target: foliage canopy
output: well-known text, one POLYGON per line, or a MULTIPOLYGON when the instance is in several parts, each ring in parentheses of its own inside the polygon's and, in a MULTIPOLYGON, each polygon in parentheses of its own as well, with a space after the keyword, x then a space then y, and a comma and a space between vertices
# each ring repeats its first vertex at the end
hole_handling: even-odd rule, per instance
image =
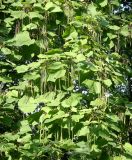
POLYGON ((131 87, 132 83, 131 52, 132 28, 131 20, 132 16, 131 12, 124 12, 120 15, 113 15, 113 9, 118 7, 120 1, 116 0, 109 1, 105 0, 90 1, 84 0, 3 0, 0 4, 1 8, 0 12, 1 16, 0 27, 0 66, 1 70, 0 81, 0 159, 17 160, 44 159, 55 160, 59 159, 80 160, 108 159, 117 160, 128 160, 132 158, 132 131, 131 127, 132 109, 132 94, 131 87))

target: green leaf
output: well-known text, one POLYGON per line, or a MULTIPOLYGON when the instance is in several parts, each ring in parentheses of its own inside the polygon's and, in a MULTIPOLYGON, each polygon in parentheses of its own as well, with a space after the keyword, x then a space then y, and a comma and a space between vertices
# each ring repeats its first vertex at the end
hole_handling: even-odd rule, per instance
POLYGON ((114 47, 114 42, 111 40, 109 45, 110 49, 114 47))
POLYGON ((63 111, 59 111, 54 115, 53 116, 53 117, 49 119, 46 119, 44 123, 49 123, 56 120, 61 119, 65 117, 68 117, 70 115, 68 114, 67 114, 63 111))
POLYGON ((90 132, 89 128, 86 126, 82 128, 78 131, 77 135, 80 136, 84 136, 89 134, 90 132))
POLYGON ((75 143, 70 139, 63 139, 61 142, 60 140, 59 147, 64 149, 67 150, 73 150, 75 147, 75 143))
POLYGON ((31 96, 30 98, 27 96, 23 96, 18 102, 19 109, 24 113, 26 113, 33 112, 37 106, 36 102, 31 96))
POLYGON ((31 141, 31 134, 28 134, 23 137, 18 139, 17 138, 17 142, 22 143, 23 143, 23 144, 28 142, 31 141))
MULTIPOLYGON (((23 77, 24 80, 35 80, 40 78, 40 74, 36 73, 38 72, 33 72, 29 73, 30 72, 26 73, 25 74, 23 77)), ((19 73, 22 73, 22 69, 21 71, 20 69, 18 73, 18 69, 17 70, 18 74, 19 73)))
POLYGON ((63 12, 61 8, 59 6, 55 6, 55 8, 49 12, 52 12, 50 13, 62 12, 63 12))
POLYGON ((86 86, 90 88, 94 86, 94 81, 92 80, 87 79, 84 81, 83 82, 86 86))
POLYGON ((116 156, 112 158, 114 159, 112 160, 131 160, 131 157, 130 159, 126 156, 116 156))
POLYGON ((91 152, 95 152, 93 153, 97 152, 95 153, 100 153, 101 151, 98 147, 97 145, 93 144, 91 148, 91 152))
POLYGON ((44 17, 36 11, 34 12, 29 12, 28 14, 30 19, 37 18, 41 19, 41 21, 44 17))
POLYGON ((126 37, 130 35, 128 27, 128 25, 126 25, 122 27, 120 33, 124 36, 126 37))
POLYGON ((87 60, 86 59, 86 57, 82 54, 78 54, 76 57, 75 62, 77 63, 83 61, 87 60))
POLYGON ((115 123, 116 124, 112 123, 107 125, 109 126, 107 127, 109 127, 116 131, 116 132, 120 132, 121 131, 117 124, 115 123))
POLYGON ((108 141, 113 141, 113 140, 110 136, 110 135, 107 131, 103 129, 104 130, 99 130, 99 136, 100 136, 108 141))
POLYGON ((9 49, 7 48, 3 48, 2 47, 1 52, 3 52, 3 54, 8 55, 9 55, 13 52, 9 49))
POLYGON ((62 12, 62 9, 58 6, 52 2, 48 2, 45 6, 45 8, 43 8, 47 11, 52 12, 54 13, 55 12, 62 12))
POLYGON ((109 79, 105 79, 107 80, 103 80, 104 84, 108 87, 110 87, 112 85, 112 81, 109 79))
POLYGON ((109 40, 116 38, 118 36, 116 35, 111 33, 107 33, 107 36, 111 39, 109 40))
POLYGON ((84 117, 84 115, 72 115, 72 120, 76 122, 80 122, 78 121, 84 117))
POLYGON ((47 92, 43 95, 41 95, 36 98, 35 101, 37 103, 41 102, 46 103, 52 102, 55 98, 56 94, 55 92, 47 92))
POLYGON ((45 10, 49 10, 50 8, 54 8, 55 4, 52 2, 48 2, 45 6, 45 10))
POLYGON ((38 28, 37 24, 31 23, 30 24, 23 26, 23 31, 36 29, 38 28))
POLYGON ((108 117, 112 122, 119 123, 120 120, 118 116, 114 114, 107 114, 106 117, 108 117))
POLYGON ((80 115, 89 114, 93 113, 92 112, 92 109, 90 108, 88 109, 82 109, 79 111, 80 115))
POLYGON ((104 99, 100 98, 98 98, 95 100, 90 102, 90 105, 95 106, 103 106, 105 104, 104 99))
POLYGON ((102 0, 104 1, 100 3, 101 8, 102 7, 104 7, 108 4, 108 0, 102 0))
MULTIPOLYGON (((2 142, 4 143, 1 142, 0 146, 0 150, 1 152, 5 152, 6 153, 11 151, 12 150, 16 150, 16 145, 13 143, 11 143, 7 142, 9 143, 2 142)), ((8 155, 8 154, 7 153, 7 155, 8 155)))
POLYGON ((48 69, 53 70, 55 70, 62 69, 65 65, 60 62, 55 62, 53 63, 48 65, 48 69))
POLYGON ((94 4, 90 4, 88 7, 89 12, 92 16, 96 16, 98 13, 96 9, 97 7, 96 8, 94 4))
POLYGON ((88 52, 86 56, 89 57, 93 56, 93 51, 89 51, 91 52, 88 52))
POLYGON ((18 1, 16 2, 11 4, 11 6, 16 7, 23 7, 22 3, 18 1))
POLYGON ((132 103, 127 103, 126 106, 127 108, 132 109, 132 103))
POLYGON ((12 91, 8 91, 8 93, 6 95, 9 97, 16 97, 17 99, 18 95, 18 91, 14 90, 10 90, 12 91))
POLYGON ((29 67, 26 65, 20 65, 22 66, 18 66, 14 69, 16 69, 17 73, 23 73, 28 71, 29 67))
POLYGON ((15 19, 24 19, 27 15, 28 14, 23 11, 11 11, 11 16, 15 19))
POLYGON ((116 31, 120 29, 121 28, 115 25, 111 26, 110 24, 109 27, 111 30, 115 30, 116 31))
POLYGON ((24 121, 21 121, 20 134, 19 132, 20 135, 23 134, 30 132, 31 132, 31 129, 27 120, 22 120, 24 121))
POLYGON ((75 30, 69 35, 70 36, 66 38, 67 40, 72 38, 73 39, 77 39, 78 35, 77 31, 75 30))
POLYGON ((101 93, 101 83, 99 82, 94 82, 94 89, 97 94, 101 93))
POLYGON ((76 94, 70 94, 72 95, 68 98, 62 101, 62 103, 61 103, 64 108, 74 107, 77 106, 77 105, 79 102, 81 98, 82 97, 78 97, 80 96, 76 94))
POLYGON ((11 82, 12 82, 12 81, 11 77, 6 77, 2 76, 2 78, 0 75, 0 82, 5 82, 3 83, 8 82, 6 83, 11 82))
POLYGON ((29 81, 22 81, 24 82, 19 82, 19 85, 18 86, 14 86, 9 89, 21 90, 25 90, 25 88, 29 85, 28 82, 29 81))
POLYGON ((44 10, 44 6, 43 8, 42 3, 38 3, 36 1, 33 5, 33 6, 35 9, 44 10))
POLYGON ((51 55, 57 54, 61 54, 63 51, 59 48, 55 48, 57 49, 52 49, 47 51, 46 54, 51 55))
POLYGON ((13 39, 6 41, 6 42, 9 46, 13 46, 11 45, 19 47, 24 45, 28 46, 32 44, 34 44, 35 40, 34 39, 30 39, 29 32, 25 31, 23 32, 21 32, 16 35, 13 39))
POLYGON ((90 148, 88 144, 86 142, 82 141, 77 143, 77 148, 75 148, 75 153, 79 154, 88 155, 90 154, 90 148))
POLYGON ((56 80, 65 76, 66 70, 62 69, 55 72, 51 73, 50 72, 47 80, 48 81, 55 82, 56 80))
POLYGON ((9 141, 14 141, 18 139, 19 137, 19 135, 18 134, 6 133, 0 137, 4 138, 9 141))
POLYGON ((132 145, 129 143, 125 143, 123 147, 125 149, 126 153, 132 156, 132 145))

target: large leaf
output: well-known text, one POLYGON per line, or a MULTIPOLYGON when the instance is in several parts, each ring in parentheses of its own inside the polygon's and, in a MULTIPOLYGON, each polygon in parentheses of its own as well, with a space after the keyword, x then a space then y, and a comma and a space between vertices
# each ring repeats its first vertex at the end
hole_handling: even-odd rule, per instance
POLYGON ((17 65, 16 70, 18 73, 23 73, 28 71, 29 67, 26 65, 20 65, 22 66, 18 66, 17 65))
POLYGON ((86 59, 86 57, 82 54, 78 54, 76 57, 75 62, 78 62, 76 63, 83 61, 87 60, 86 59))
POLYGON ((35 40, 30 38, 29 33, 30 32, 25 31, 23 32, 21 32, 16 35, 13 39, 6 41, 7 44, 11 46, 13 46, 11 45, 19 47, 24 45, 28 46, 34 43, 35 41, 35 40))
POLYGON ((82 82, 89 88, 90 92, 94 92, 98 94, 101 92, 101 83, 93 80, 90 80, 86 79, 86 80, 82 82))
POLYGON ((30 24, 23 26, 23 31, 30 30, 37 29, 38 25, 37 27, 37 24, 31 23, 30 24))
POLYGON ((49 64, 48 69, 53 70, 55 70, 62 69, 65 65, 60 62, 55 62, 51 64, 49 64))
POLYGON ((101 83, 99 82, 94 82, 94 89, 97 94, 101 93, 101 83))
POLYGON ((108 0, 103 0, 100 4, 101 7, 105 7, 108 3, 108 0))
POLYGON ((80 122, 78 121, 84 117, 84 115, 81 115, 77 114, 79 115, 72 115, 72 120, 76 122, 80 122))
POLYGON ((11 16, 15 19, 22 19, 26 17, 28 15, 23 11, 19 11, 21 10, 17 11, 11 11, 11 16))
POLYGON ((86 126, 82 128, 78 131, 77 135, 80 136, 84 136, 89 135, 90 131, 88 127, 89 126, 86 126))
POLYGON ((98 13, 97 8, 94 4, 90 4, 88 7, 89 12, 92 16, 96 16, 98 13))
POLYGON ((103 80, 104 84, 109 87, 113 84, 112 83, 110 79, 105 79, 107 80, 103 80))
POLYGON ((51 12, 62 12, 62 9, 58 6, 52 2, 48 2, 45 6, 45 10, 51 12))
POLYGON ((62 69, 55 72, 51 73, 50 72, 47 80, 48 81, 55 82, 56 80, 65 76, 66 70, 62 69))
POLYGON ((112 30, 116 30, 115 31, 120 29, 121 28, 115 25, 112 26, 112 25, 107 26, 112 30))
POLYGON ((23 144, 28 142, 31 141, 31 134, 28 134, 23 137, 18 139, 17 138, 17 142, 22 143, 23 143, 23 144))
POLYGON ((132 145, 129 143, 125 143, 123 147, 125 150, 127 154, 131 155, 132 158, 132 145))
POLYGON ((67 114, 63 111, 59 111, 54 115, 53 116, 53 117, 49 119, 45 120, 45 123, 49 123, 56 120, 61 119, 65 117, 68 117, 70 115, 68 114, 67 114))
POLYGON ((109 132, 106 131, 108 130, 103 129, 101 130, 99 130, 99 136, 107 140, 108 141, 113 141, 113 140, 110 136, 109 132))
POLYGON ((19 109, 24 113, 26 113, 33 112, 37 106, 36 102, 31 96, 30 98, 27 96, 23 96, 18 102, 19 109))
POLYGON ((130 35, 130 34, 129 30, 128 25, 126 25, 122 27, 120 32, 123 36, 127 36, 126 37, 130 35))
POLYGON ((95 106, 103 106, 105 104, 104 99, 100 98, 99 98, 95 99, 95 100, 90 102, 90 105, 95 106))
POLYGON ((62 103, 61 103, 64 108, 67 108, 77 106, 77 105, 79 102, 81 98, 80 96, 79 98, 79 96, 75 94, 70 94, 72 95, 68 98, 62 101, 62 103))
POLYGON ((32 131, 31 130, 31 129, 27 120, 22 120, 24 121, 21 121, 20 133, 18 134, 24 134, 32 131))
POLYGON ((43 17, 43 16, 37 12, 29 12, 28 14, 30 19, 37 18, 41 19, 42 21, 43 17))
POLYGON ((38 96, 35 100, 36 103, 43 102, 43 103, 47 103, 51 102, 55 99, 56 93, 54 92, 46 92, 45 94, 38 96))

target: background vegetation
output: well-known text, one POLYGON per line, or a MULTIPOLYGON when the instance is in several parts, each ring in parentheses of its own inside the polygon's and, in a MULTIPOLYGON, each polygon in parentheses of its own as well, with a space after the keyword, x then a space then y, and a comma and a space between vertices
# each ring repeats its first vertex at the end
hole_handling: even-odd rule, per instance
POLYGON ((1 69, 0 82, 0 160, 39 160, 43 159, 48 160, 110 160, 132 160, 132 131, 131 127, 132 109, 132 73, 131 62, 132 24, 131 20, 132 16, 131 12, 124 12, 115 16, 112 11, 119 7, 120 1, 116 0, 98 0, 94 1, 82 0, 2 0, 0 3, 1 8, 0 13, 0 45, 1 49, 0 54, 0 67, 1 69))

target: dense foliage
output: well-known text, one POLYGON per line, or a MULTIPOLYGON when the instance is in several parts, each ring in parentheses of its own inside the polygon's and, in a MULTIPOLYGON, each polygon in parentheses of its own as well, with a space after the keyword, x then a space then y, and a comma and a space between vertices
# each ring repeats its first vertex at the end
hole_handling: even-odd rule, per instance
POLYGON ((0 49, 0 67, 1 71, 0 78, 0 159, 3 160, 39 160, 43 159, 48 160, 104 160, 108 159, 115 160, 132 160, 132 131, 131 127, 132 111, 132 75, 131 58, 132 23, 131 21, 132 17, 131 10, 124 9, 120 12, 115 12, 120 7, 120 1, 116 0, 98 0, 94 1, 82 0, 2 0, 0 3, 0 49))

